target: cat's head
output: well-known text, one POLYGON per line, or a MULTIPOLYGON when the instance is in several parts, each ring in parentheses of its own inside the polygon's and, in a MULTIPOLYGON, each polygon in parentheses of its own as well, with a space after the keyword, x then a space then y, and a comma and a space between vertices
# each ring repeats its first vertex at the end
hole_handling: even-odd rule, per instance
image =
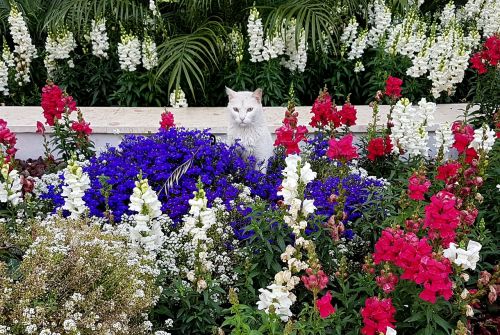
POLYGON ((262 90, 258 89, 253 92, 246 91, 236 92, 226 87, 226 92, 228 96, 229 100, 227 108, 230 114, 231 121, 241 127, 247 127, 263 120, 262 99, 262 90))

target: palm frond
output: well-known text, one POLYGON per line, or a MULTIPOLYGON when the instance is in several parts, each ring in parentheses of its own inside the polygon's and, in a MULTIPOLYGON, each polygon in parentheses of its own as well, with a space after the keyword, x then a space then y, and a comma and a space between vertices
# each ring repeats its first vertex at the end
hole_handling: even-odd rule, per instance
MULTIPOLYGON (((311 0, 294 0, 287 1, 280 5, 272 9, 266 21, 266 26, 270 31, 279 30, 282 22, 286 21, 290 22, 291 19, 296 19, 296 32, 298 32, 304 27, 306 38, 312 43, 312 47, 316 49, 317 47, 326 48, 325 41, 325 36, 330 47, 335 45, 331 33, 338 35, 337 29, 339 18, 332 7, 327 5, 325 1, 311 0), (323 32, 327 33, 324 37, 323 32)), ((296 34, 296 43, 298 44, 299 34, 296 34)))
POLYGON ((220 33, 225 31, 221 24, 211 20, 190 34, 186 34, 178 35, 164 41, 158 48, 159 62, 160 66, 157 73, 157 79, 165 73, 169 73, 168 88, 168 93, 174 88, 181 87, 181 83, 186 83, 193 96, 196 97, 194 88, 196 83, 204 92, 204 77, 205 72, 210 71, 210 67, 216 67, 220 49, 219 38, 220 40, 220 33))
POLYGON ((198 147, 196 151, 193 153, 192 157, 183 163, 174 170, 163 185, 162 189, 165 193, 165 195, 168 195, 168 193, 179 181, 185 173, 189 170, 193 163, 196 155, 202 147, 198 147))

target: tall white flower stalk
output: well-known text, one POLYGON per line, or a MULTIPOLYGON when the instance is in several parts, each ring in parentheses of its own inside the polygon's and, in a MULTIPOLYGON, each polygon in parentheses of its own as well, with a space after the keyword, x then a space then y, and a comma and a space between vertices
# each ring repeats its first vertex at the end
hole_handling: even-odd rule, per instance
POLYGON ((0 57, 0 94, 7 96, 9 95, 9 88, 8 83, 9 75, 9 71, 7 63, 0 57))
POLYGON ((19 174, 17 170, 11 168, 10 163, 3 163, 1 168, 0 173, 2 177, 2 181, 0 184, 0 203, 8 203, 15 207, 22 202, 22 186, 19 174))
POLYGON ((263 52, 266 52, 264 44, 264 31, 262 22, 262 18, 260 18, 260 14, 256 8, 252 6, 248 20, 247 26, 247 30, 249 35, 249 42, 248 51, 251 57, 250 60, 252 62, 260 62, 265 60, 263 56, 263 52))
POLYGON ((492 149, 496 139, 496 134, 494 130, 491 130, 487 124, 483 124, 481 128, 475 129, 474 134, 474 140, 470 143, 469 147, 475 149, 480 155, 487 154, 492 149))
POLYGON ((137 67, 141 62, 141 50, 140 52, 141 45, 137 36, 123 32, 122 31, 121 37, 121 41, 118 45, 118 53, 120 66, 122 70, 131 72, 136 71, 137 67))
POLYGON ((435 141, 435 147, 437 156, 443 159, 447 158, 449 151, 454 142, 454 137, 449 123, 445 122, 436 130, 435 141))
POLYGON ((62 187, 62 196, 64 199, 64 204, 62 208, 69 211, 71 218, 79 218, 87 209, 85 202, 83 199, 86 190, 90 188, 90 180, 88 174, 84 172, 81 166, 75 159, 71 159, 68 163, 67 167, 64 170, 64 184, 62 187))
POLYGON ((181 233, 190 236, 192 248, 195 256, 194 263, 194 268, 187 272, 187 279, 194 284, 198 292, 204 291, 207 287, 207 281, 213 269, 213 262, 209 259, 208 254, 209 248, 214 242, 207 234, 210 228, 216 224, 216 217, 215 210, 207 207, 208 200, 202 186, 201 181, 198 184, 198 190, 194 192, 194 198, 189 200, 190 208, 189 214, 183 218, 184 225, 181 230, 181 233))
POLYGON ((15 81, 21 86, 25 83, 30 82, 30 66, 32 61, 36 56, 36 49, 32 42, 32 40, 27 26, 22 14, 15 5, 12 5, 8 20, 10 27, 10 32, 14 45, 14 60, 16 68, 15 81))
POLYGON ((424 98, 420 100, 417 106, 412 106, 408 99, 404 98, 398 101, 393 110, 393 122, 394 126, 391 129, 391 140, 394 145, 393 151, 398 154, 400 149, 404 150, 409 156, 419 156, 427 157, 429 149, 428 146, 428 133, 426 128, 433 121, 433 117, 436 109, 436 103, 428 102, 424 98))
POLYGON ((161 215, 161 204, 156 193, 150 186, 147 179, 143 179, 141 174, 139 175, 134 187, 133 192, 130 198, 129 210, 138 213, 133 216, 134 226, 129 228, 129 237, 134 247, 138 250, 142 249, 151 254, 154 254, 160 250, 163 244, 164 239, 164 235, 161 228, 161 222, 155 219, 161 215))
POLYGON ((92 45, 92 54, 97 57, 106 59, 108 58, 109 40, 106 28, 106 18, 100 18, 98 19, 92 20, 91 26, 90 37, 92 45))
POLYGON ((285 41, 284 54, 288 57, 282 59, 282 64, 287 68, 292 71, 304 72, 307 62, 307 44, 305 32, 304 28, 300 28, 298 38, 297 38, 296 19, 291 19, 285 26, 285 41))
POLYGON ((384 1, 380 0, 376 0, 373 4, 373 7, 371 8, 369 18, 372 25, 368 33, 367 38, 367 43, 372 46, 377 46, 391 24, 391 20, 392 14, 388 6, 386 6, 384 1))
POLYGON ((73 61, 70 59, 71 57, 70 53, 73 52, 76 47, 76 42, 73 33, 68 30, 64 29, 60 31, 55 33, 49 33, 46 40, 45 48, 47 53, 44 62, 49 75, 57 68, 57 60, 64 60, 68 59, 68 64, 70 67, 74 67, 73 61))
POLYGON ((144 67, 146 70, 150 70, 157 66, 158 64, 158 57, 156 48, 156 44, 152 37, 148 36, 150 35, 145 35, 144 39, 142 43, 142 63, 144 67))
POLYGON ((261 288, 257 306, 259 310, 263 310, 267 313, 273 311, 284 323, 292 316, 291 307, 296 300, 296 297, 292 291, 300 281, 297 273, 310 267, 307 261, 303 260, 303 251, 314 254, 314 243, 306 239, 305 230, 307 226, 307 217, 314 212, 316 208, 314 205, 314 200, 304 199, 304 195, 298 193, 303 191, 307 184, 316 178, 316 173, 312 171, 309 163, 302 161, 301 157, 297 155, 290 155, 285 159, 286 167, 283 171, 284 179, 281 186, 282 187, 278 194, 282 196, 284 204, 288 206, 288 212, 284 218, 285 223, 291 228, 296 238, 294 246, 288 245, 285 251, 281 256, 282 261, 286 263, 287 267, 275 275, 274 282, 265 288, 261 288))

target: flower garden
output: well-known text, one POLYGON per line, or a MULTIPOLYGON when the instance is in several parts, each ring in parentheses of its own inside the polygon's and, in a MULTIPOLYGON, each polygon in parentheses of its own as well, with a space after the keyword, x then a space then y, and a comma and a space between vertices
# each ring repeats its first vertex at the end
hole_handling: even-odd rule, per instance
POLYGON ((242 2, 182 1, 31 1, 1 2, 3 52, 0 58, 0 91, 6 105, 39 105, 40 117, 33 127, 46 152, 41 158, 17 159, 18 137, 0 113, 0 335, 169 334, 337 334, 389 335, 400 334, 499 335, 500 253, 500 1, 470 0, 462 3, 423 1, 316 2, 311 0, 242 2), (284 104, 282 125, 275 130, 274 154, 265 164, 246 154, 241 143, 226 143, 207 129, 189 129, 177 125, 174 115, 166 109, 159 120, 156 134, 125 134, 117 147, 96 148, 92 127, 78 105, 222 105, 222 87, 231 85, 240 90, 264 86, 264 105, 284 104), (463 116, 429 134, 439 102, 467 101, 463 116), (354 134, 360 104, 369 104, 372 117, 365 134, 354 134), (207 21, 197 31, 186 32, 187 24, 208 14, 221 16, 207 21), (307 124, 301 124, 296 105, 311 104, 307 124), (211 63, 220 65, 220 73, 210 71, 211 63), (381 112, 382 105, 389 105, 388 115, 381 112), (44 48, 37 43, 43 36, 44 48))

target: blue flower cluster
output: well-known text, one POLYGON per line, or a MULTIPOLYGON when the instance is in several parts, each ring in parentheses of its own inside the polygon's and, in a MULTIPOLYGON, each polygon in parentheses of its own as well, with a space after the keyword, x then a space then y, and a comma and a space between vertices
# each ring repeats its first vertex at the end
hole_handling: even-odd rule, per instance
MULTIPOLYGON (((161 130, 152 136, 126 136, 117 148, 112 148, 91 159, 90 163, 84 170, 88 173, 91 180, 91 187, 86 193, 84 199, 90 210, 90 215, 103 216, 105 209, 105 200, 101 193, 102 187, 99 181, 99 176, 108 176, 107 183, 113 187, 107 203, 118 221, 124 213, 131 214, 128 210, 130 196, 139 172, 146 178, 157 193, 162 204, 162 211, 170 216, 174 222, 178 222, 189 210, 189 201, 193 196, 199 177, 203 182, 210 205, 215 198, 220 197, 227 205, 238 196, 239 190, 232 184, 240 183, 250 187, 253 195, 257 195, 264 199, 275 200, 277 188, 281 182, 278 174, 265 175, 254 168, 254 162, 244 160, 238 152, 242 148, 236 145, 230 147, 221 142, 215 141, 208 130, 189 130, 182 128, 171 128, 167 130, 161 130), (174 170, 189 160, 193 161, 185 173, 166 191, 165 185, 174 170)), ((59 200, 57 194, 52 193, 53 200, 59 200)))

